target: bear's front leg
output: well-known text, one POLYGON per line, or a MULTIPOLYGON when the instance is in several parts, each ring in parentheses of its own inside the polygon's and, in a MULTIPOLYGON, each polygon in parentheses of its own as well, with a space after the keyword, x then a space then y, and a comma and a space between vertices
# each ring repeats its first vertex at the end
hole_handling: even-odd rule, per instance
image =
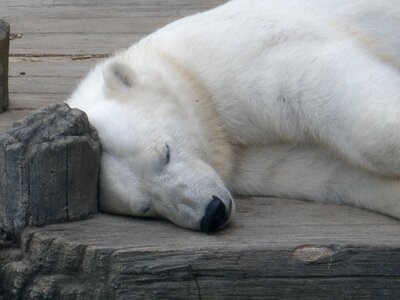
POLYGON ((238 154, 234 178, 230 186, 231 191, 236 195, 257 196, 267 196, 310 200, 320 202, 342 203, 364 208, 400 219, 400 180, 377 175, 348 164, 322 149, 314 148, 303 148, 287 145, 265 146, 243 148, 238 154))

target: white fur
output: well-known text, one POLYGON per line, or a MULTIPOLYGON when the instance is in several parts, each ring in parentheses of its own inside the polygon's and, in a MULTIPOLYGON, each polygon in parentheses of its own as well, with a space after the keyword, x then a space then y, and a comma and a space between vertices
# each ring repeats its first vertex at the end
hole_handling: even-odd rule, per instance
POLYGON ((174 22, 97 66, 80 85, 67 103, 86 111, 92 124, 97 128, 103 147, 100 206, 106 211, 138 216, 163 216, 184 227, 196 229, 213 194, 222 199, 226 206, 230 205, 230 193, 298 198, 324 202, 337 202, 355 205, 400 218, 400 3, 396 0, 330 0, 256 0, 252 1, 236 0, 209 11, 174 22), (171 163, 165 163, 167 143, 171 151, 171 163))

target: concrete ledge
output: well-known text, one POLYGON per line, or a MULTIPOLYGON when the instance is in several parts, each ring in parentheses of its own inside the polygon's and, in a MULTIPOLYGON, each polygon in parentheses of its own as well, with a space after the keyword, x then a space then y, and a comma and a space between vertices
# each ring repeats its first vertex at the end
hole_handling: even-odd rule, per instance
POLYGON ((85 113, 76 109, 71 109, 65 104, 57 104, 37 111, 15 124, 13 128, 9 133, 0 136, 0 240, 17 240, 20 230, 28 226, 37 226, 65 220, 73 220, 87 216, 97 211, 97 190, 101 151, 96 131, 90 125, 85 113))
POLYGON ((10 28, 9 24, 2 20, 0 20, 0 113, 7 109, 9 101, 8 96, 8 73, 9 39, 10 28))
POLYGON ((6 299, 240 299, 400 299, 400 223, 390 218, 347 206, 328 205, 282 199, 250 198, 237 200, 238 210, 234 223, 225 230, 211 235, 185 230, 165 221, 122 217, 103 214, 98 214, 92 219, 66 224, 57 224, 39 228, 31 228, 23 231, 21 248, 8 253, 8 260, 3 260, 0 286, 6 299))

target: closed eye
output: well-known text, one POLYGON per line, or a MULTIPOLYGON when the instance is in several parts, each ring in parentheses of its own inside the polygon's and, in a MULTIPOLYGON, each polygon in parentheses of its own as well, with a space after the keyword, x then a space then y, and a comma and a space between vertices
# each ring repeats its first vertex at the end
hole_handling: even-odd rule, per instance
POLYGON ((166 165, 169 164, 170 160, 170 148, 168 144, 166 144, 165 147, 166 151, 165 149, 165 163, 166 165))

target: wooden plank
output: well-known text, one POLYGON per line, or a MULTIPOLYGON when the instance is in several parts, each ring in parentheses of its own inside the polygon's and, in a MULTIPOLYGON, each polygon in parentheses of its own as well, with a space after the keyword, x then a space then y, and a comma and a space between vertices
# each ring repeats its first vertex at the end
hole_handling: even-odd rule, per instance
POLYGON ((104 18, 98 18, 100 17, 83 19, 75 18, 63 18, 59 20, 55 20, 54 18, 28 18, 30 19, 23 18, 20 20, 13 18, 7 18, 13 25, 13 31, 23 33, 23 35, 30 33, 67 33, 72 34, 76 33, 83 34, 101 33, 126 34, 147 34, 156 30, 173 21, 179 17, 175 16, 168 16, 148 17, 136 16, 138 17, 126 16, 117 18, 105 16, 104 18), (98 25, 102 23, 102 27, 98 25))
MULTIPOLYGON (((388 217, 353 207, 333 204, 325 204, 294 200, 267 198, 245 198, 237 200, 237 211, 233 223, 225 230, 209 235, 180 228, 170 222, 159 220, 124 217, 119 217, 103 214, 92 219, 71 224, 60 224, 32 230, 36 234, 41 234, 49 238, 58 238, 57 229, 63 229, 64 234, 63 239, 85 244, 94 244, 100 248, 115 248, 140 251, 164 252, 169 251, 186 251, 193 254, 195 249, 216 249, 228 251, 239 249, 244 249, 249 246, 255 249, 265 248, 271 250, 296 249, 300 246, 309 245, 323 245, 336 251, 332 245, 344 246, 373 247, 385 246, 389 248, 400 248, 400 221, 388 217), (115 234, 105 234, 111 231, 115 234)), ((311 261, 318 258, 318 254, 304 259, 300 252, 296 252, 296 258, 300 261, 311 261)), ((283 272, 278 270, 265 270, 265 272, 283 272)))
POLYGON ((66 56, 58 57, 12 57, 10 61, 10 109, 33 109, 45 106, 54 103, 60 103, 66 100, 68 96, 75 88, 79 82, 100 59, 83 56, 74 57, 66 56))
POLYGON ((77 14, 81 16, 84 15, 82 11, 86 10, 89 16, 104 13, 104 9, 110 10, 112 9, 115 11, 109 13, 118 13, 124 11, 128 11, 139 12, 143 14, 154 12, 161 14, 173 11, 191 11, 195 12, 208 9, 226 2, 222 0, 210 0, 206 1, 198 0, 179 0, 181 1, 171 0, 161 1, 155 0, 143 1, 125 0, 111 1, 103 0, 94 2, 90 0, 58 1, 37 1, 33 2, 28 0, 18 0, 10 2, 1 2, 0 7, 2 10, 1 17, 9 15, 19 15, 27 13, 27 16, 38 15, 42 13, 43 17, 50 16, 68 16, 77 14))
POLYGON ((330 278, 264 278, 259 280, 246 278, 237 278, 234 285, 221 275, 217 278, 213 279, 208 279, 199 278, 195 280, 190 278, 190 274, 187 270, 186 280, 179 281, 172 279, 168 282, 154 283, 150 285, 148 277, 145 284, 130 281, 122 283, 117 290, 116 299, 150 299, 150 294, 156 299, 261 299, 268 299, 272 300, 281 299, 333 299, 337 300, 360 299, 373 299, 380 300, 389 299, 391 300, 400 298, 400 279, 396 277, 380 278, 371 278, 367 277, 351 278, 344 277, 330 278), (135 291, 131 286, 136 283, 138 288, 135 291))
MULTIPOLYGON (((116 0, 112 1, 112 5, 120 5, 151 6, 161 7, 178 6, 183 6, 196 7, 215 5, 221 3, 226 2, 226 0, 116 0)), ((110 4, 110 0, 96 0, 94 3, 93 0, 37 0, 33 3, 29 0, 14 0, 11 2, 1 2, 0 7, 19 7, 23 6, 27 7, 36 6, 68 6, 66 5, 75 6, 86 6, 90 5, 92 6, 99 5, 110 4)))
POLYGON ((14 77, 25 78, 29 81, 29 77, 47 77, 50 82, 52 77, 69 77, 82 78, 88 73, 90 69, 96 65, 102 59, 93 58, 90 56, 71 56, 49 57, 10 57, 10 64, 9 75, 12 82, 14 77))
POLYGON ((78 84, 81 79, 80 77, 31 77, 14 77, 10 79, 10 110, 34 109, 56 103, 60 103, 66 100, 78 84))
POLYGON ((20 39, 12 40, 10 47, 10 55, 19 54, 28 54, 32 55, 53 54, 69 55, 84 54, 112 54, 117 50, 126 48, 143 37, 143 34, 59 34, 45 34, 27 33, 20 39))
MULTIPOLYGON (((77 19, 82 26, 78 32, 84 29, 86 21, 93 19, 98 22, 97 30, 101 29, 106 30, 113 25, 118 24, 117 20, 122 20, 123 23, 129 20, 133 22, 138 22, 137 27, 140 28, 140 23, 148 27, 151 23, 151 19, 154 23, 165 24, 172 20, 212 8, 223 1, 213 1, 209 3, 203 3, 199 1, 182 1, 175 3, 177 1, 151 1, 142 4, 131 1, 124 3, 117 3, 109 2, 85 4, 81 3, 77 4, 38 4, 20 5, 14 4, 1 7, 0 17, 14 24, 13 27, 17 31, 26 29, 26 32, 36 32, 38 28, 43 29, 43 33, 55 31, 50 26, 63 20, 67 20, 67 25, 76 26, 70 23, 70 20, 77 19), (32 21, 30 28, 28 21, 32 21), (35 23, 39 20, 39 27, 35 23), (50 21, 45 24, 45 20, 50 21)), ((65 28, 60 31, 64 32, 65 28)), ((130 29, 135 31, 135 28, 130 29)))
POLYGON ((74 88, 79 81, 97 61, 93 59, 89 62, 79 61, 74 62, 64 55, 106 55, 113 52, 118 48, 127 47, 148 33, 179 17, 215 6, 221 1, 123 1, 114 2, 102 1, 94 3, 87 1, 73 3, 66 1, 40 1, 33 4, 28 1, 19 1, 11 3, 0 3, 0 10, 6 18, 12 21, 14 31, 23 33, 22 38, 13 40, 11 44, 11 53, 20 57, 11 57, 10 78, 10 85, 11 109, 37 108, 50 103, 63 101, 74 88), (52 56, 58 54, 63 56, 54 58, 28 57, 33 55, 39 56, 48 55, 52 56), (72 77, 63 79, 57 77, 72 77))
MULTIPOLYGON (((59 285, 53 285, 55 295, 66 285, 80 288, 83 294, 94 293, 91 297, 145 299, 149 298, 196 299, 200 296, 205 299, 241 299, 250 297, 256 299, 296 298, 319 299, 328 295, 335 299, 396 299, 400 294, 400 222, 393 219, 352 207, 281 199, 259 198, 237 199, 237 210, 234 223, 225 230, 209 235, 180 228, 166 221, 122 217, 100 214, 91 219, 74 223, 53 225, 26 231, 22 240, 25 260, 5 266, 3 275, 6 283, 21 283, 23 289, 36 289, 42 297, 49 295, 35 283, 52 274, 67 275, 72 271, 66 266, 78 265, 76 274, 59 285)), ((67 294, 73 291, 63 290, 67 294)))
MULTIPOLYGON (((67 99, 69 94, 47 94, 49 93, 43 94, 29 94, 31 93, 26 94, 12 93, 10 96, 10 103, 9 110, 12 111, 16 110, 20 111, 21 110, 32 110, 52 104, 57 103, 61 103, 67 99)), ((1 115, 0 118, 1 121, 1 115)))
POLYGON ((137 18, 164 18, 162 17, 179 18, 192 14, 198 11, 193 9, 185 9, 181 7, 171 8, 170 6, 164 7, 157 7, 146 9, 136 7, 108 5, 95 5, 86 7, 78 6, 71 6, 37 7, 33 6, 25 7, 14 7, 7 12, 7 7, 4 11, 3 9, 0 17, 7 21, 18 23, 23 17, 25 14, 26 19, 34 21, 40 19, 40 15, 44 19, 50 20, 54 23, 56 23, 58 19, 75 19, 82 22, 89 19, 94 19, 98 20, 112 18, 116 19, 137 18))
POLYGON ((10 90, 12 93, 33 94, 67 94, 73 91, 81 79, 82 78, 76 77, 14 77, 10 82, 10 90))
POLYGON ((13 40, 11 44, 11 54, 109 54, 118 49, 127 47, 149 33, 176 19, 204 10, 214 7, 223 1, 170 1, 121 1, 115 2, 103 1, 99 3, 94 3, 90 1, 82 3, 73 3, 46 1, 33 4, 28 1, 20 1, 16 3, 0 5, 0 16, 12 23, 14 32, 22 32, 22 38, 13 40))

